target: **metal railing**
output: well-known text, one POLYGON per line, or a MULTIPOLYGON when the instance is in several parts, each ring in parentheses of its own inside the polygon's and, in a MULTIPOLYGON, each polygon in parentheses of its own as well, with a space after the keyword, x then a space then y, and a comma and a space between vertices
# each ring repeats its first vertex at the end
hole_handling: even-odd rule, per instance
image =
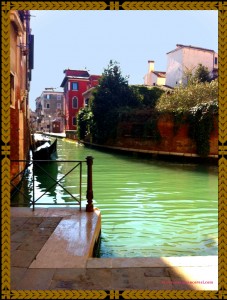
MULTIPOLYGON (((87 156, 85 161, 63 160, 11 160, 11 162, 18 163, 22 162, 26 164, 26 169, 22 171, 17 174, 11 179, 10 183, 14 192, 17 192, 23 195, 25 199, 27 199, 32 207, 33 211, 35 210, 35 205, 56 205, 55 203, 37 203, 41 198, 57 186, 67 194, 69 195, 74 202, 70 201, 70 205, 79 205, 81 211, 82 193, 82 166, 85 162, 87 165, 87 191, 86 196, 87 200, 86 211, 91 213, 93 210, 93 200, 92 177, 92 171, 93 157, 87 156), (23 177, 25 172, 32 166, 32 185, 33 189, 32 194, 32 200, 30 200, 30 197, 23 192, 18 185, 13 182, 18 182, 18 178, 23 177), (66 178, 66 177, 76 169, 78 169, 79 177, 79 184, 78 182, 79 190, 79 195, 76 196, 71 192, 62 184, 62 180, 66 178), (53 174, 50 174, 50 170, 48 173, 48 166, 51 164, 57 164, 60 163, 72 163, 75 165, 67 171, 60 179, 54 178, 53 174), (45 188, 45 191, 41 195, 36 198, 35 178, 38 171, 45 175, 47 181, 51 180, 52 184, 45 188)), ((67 205, 64 203, 58 203, 57 206, 60 205, 67 205)), ((19 181, 23 182, 23 179, 19 181)))

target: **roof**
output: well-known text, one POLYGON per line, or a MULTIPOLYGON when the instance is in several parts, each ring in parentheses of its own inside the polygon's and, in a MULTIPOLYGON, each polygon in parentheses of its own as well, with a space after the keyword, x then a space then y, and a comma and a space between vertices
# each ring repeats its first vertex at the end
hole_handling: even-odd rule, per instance
POLYGON ((84 96, 88 95, 88 94, 92 93, 92 92, 95 88, 96 87, 91 87, 91 88, 87 90, 83 93, 81 94, 84 96))
POLYGON ((163 78, 167 77, 166 76, 166 72, 157 71, 153 71, 150 73, 153 73, 157 76, 163 78))
POLYGON ((87 71, 83 70, 74 70, 66 69, 68 70, 64 70, 65 76, 69 76, 84 77, 89 77, 90 75, 87 71))
POLYGON ((188 48, 198 50, 213 52, 214 52, 216 51, 204 48, 194 46, 188 45, 177 44, 176 46, 177 48, 169 52, 167 52, 167 54, 177 51, 183 48, 188 48))
POLYGON ((93 80, 97 80, 101 78, 101 75, 90 75, 90 79, 93 80))
POLYGON ((102 76, 98 75, 90 75, 87 71, 83 70, 74 70, 66 69, 68 70, 64 70, 65 76, 65 77, 62 82, 60 86, 63 88, 68 79, 84 79, 97 80, 102 76))

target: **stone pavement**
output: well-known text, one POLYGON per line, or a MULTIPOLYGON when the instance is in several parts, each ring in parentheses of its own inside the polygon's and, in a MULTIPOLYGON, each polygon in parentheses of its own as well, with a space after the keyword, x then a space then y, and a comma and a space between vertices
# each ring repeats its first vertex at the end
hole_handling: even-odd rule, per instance
MULTIPOLYGON (((54 243, 56 242, 56 236, 57 229, 65 218, 69 211, 65 211, 58 209, 59 213, 54 210, 47 209, 45 214, 37 213, 33 213, 27 209, 19 208, 11 208, 11 290, 121 290, 138 289, 155 290, 218 290, 218 261, 217 256, 197 257, 176 257, 154 258, 106 258, 78 257, 84 262, 76 267, 73 264, 72 256, 66 257, 61 248, 62 258, 56 268, 54 260, 47 264, 45 259, 42 260, 42 253, 46 246, 53 239, 54 243)), ((69 251, 66 244, 65 252, 69 251)), ((60 240, 64 237, 58 236, 60 240)), ((52 242, 51 247, 54 246, 52 242)))

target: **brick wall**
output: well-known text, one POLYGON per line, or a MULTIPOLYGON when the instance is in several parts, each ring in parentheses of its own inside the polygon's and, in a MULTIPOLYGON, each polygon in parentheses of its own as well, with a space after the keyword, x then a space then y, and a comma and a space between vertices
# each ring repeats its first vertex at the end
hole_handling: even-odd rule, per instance
MULTIPOLYGON (((160 134, 160 139, 155 141, 152 136, 133 136, 132 131, 133 125, 135 128, 135 123, 126 122, 119 124, 118 132, 120 132, 117 137, 114 141, 109 141, 107 145, 112 146, 144 150, 156 151, 160 151, 173 153, 192 154, 197 154, 195 141, 189 137, 189 124, 185 123, 181 124, 176 128, 174 125, 173 119, 171 115, 165 115, 158 118, 157 124, 158 130, 160 134)), ((210 151, 209 155, 218 155, 218 116, 215 116, 213 122, 214 128, 210 136, 210 151)), ((141 125, 142 127, 142 121, 141 124, 137 123, 137 129, 141 125)))

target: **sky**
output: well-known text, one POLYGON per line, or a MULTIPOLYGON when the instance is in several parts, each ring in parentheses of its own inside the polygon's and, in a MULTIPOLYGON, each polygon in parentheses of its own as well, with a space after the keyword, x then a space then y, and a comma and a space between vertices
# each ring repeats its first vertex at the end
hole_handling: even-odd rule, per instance
POLYGON ((65 11, 61 10, 31 10, 31 32, 34 36, 34 66, 29 96, 31 109, 35 111, 35 99, 47 88, 53 87, 57 91, 63 91, 60 85, 64 78, 64 69, 86 70, 92 75, 101 75, 111 60, 118 62, 123 76, 129 76, 128 80, 129 84, 144 84, 144 75, 148 72, 148 60, 155 60, 155 71, 166 71, 167 65, 167 52, 175 49, 177 44, 190 45, 210 49, 218 52, 218 11, 206 10, 201 11, 189 10, 146 10, 142 11, 136 10, 115 11, 111 10, 107 11, 75 10, 65 11))

